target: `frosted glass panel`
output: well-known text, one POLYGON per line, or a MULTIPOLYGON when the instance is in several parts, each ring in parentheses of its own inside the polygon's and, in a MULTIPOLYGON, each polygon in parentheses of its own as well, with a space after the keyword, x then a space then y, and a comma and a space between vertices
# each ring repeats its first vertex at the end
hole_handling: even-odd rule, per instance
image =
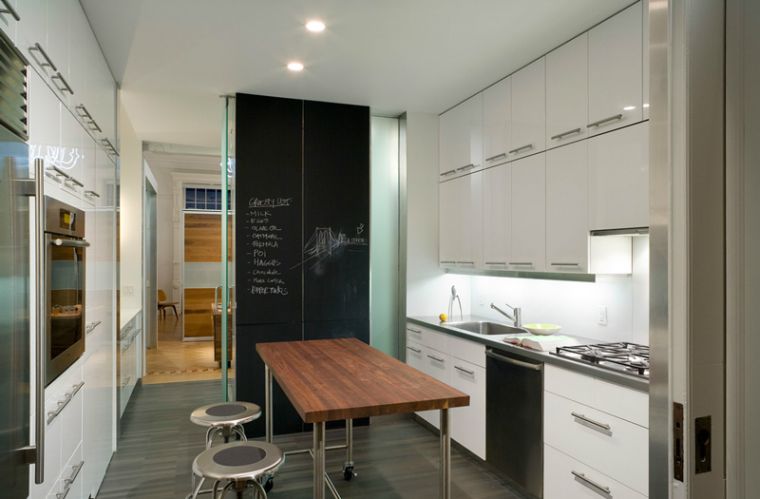
POLYGON ((370 256, 370 329, 371 345, 393 356, 398 356, 398 313, 399 229, 399 120, 395 118, 371 117, 371 159, 370 256))

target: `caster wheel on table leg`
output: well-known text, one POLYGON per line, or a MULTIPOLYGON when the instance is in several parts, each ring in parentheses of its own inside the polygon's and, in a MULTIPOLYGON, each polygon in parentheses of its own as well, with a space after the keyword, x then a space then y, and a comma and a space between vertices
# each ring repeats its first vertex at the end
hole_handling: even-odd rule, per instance
POLYGON ((343 474, 344 480, 349 481, 350 481, 357 475, 354 471, 354 467, 352 466, 345 466, 343 470, 343 474))

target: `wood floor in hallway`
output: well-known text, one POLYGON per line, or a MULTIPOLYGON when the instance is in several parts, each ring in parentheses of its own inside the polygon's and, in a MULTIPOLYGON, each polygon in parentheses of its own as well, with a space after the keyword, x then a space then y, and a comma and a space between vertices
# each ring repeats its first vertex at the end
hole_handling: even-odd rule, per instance
POLYGON ((213 345, 211 340, 203 341, 182 341, 182 314, 177 319, 170 313, 164 318, 158 317, 158 347, 146 349, 147 374, 143 379, 143 384, 151 384, 209 380, 219 380, 222 372, 213 357, 213 345))
MULTIPOLYGON (((191 462, 203 448, 204 430, 189 422, 189 414, 195 407, 221 399, 221 390, 218 382, 203 381, 141 386, 136 391, 123 419, 118 451, 114 456, 98 497, 102 499, 128 498, 171 499, 183 498, 189 491, 191 462)), ((358 476, 351 482, 342 481, 340 469, 345 456, 341 450, 328 452, 327 467, 341 495, 346 499, 432 499, 438 497, 438 470, 439 440, 436 436, 407 417, 374 418, 372 425, 355 429, 355 460, 358 476)), ((521 498, 477 460, 453 447, 452 452, 452 497, 459 499, 508 499, 521 498)), ((306 455, 289 456, 275 479, 275 487, 268 496, 272 499, 306 499, 312 497, 312 465, 310 457, 306 455)), ((284 451, 311 445, 311 433, 277 437, 276 442, 284 451)), ((341 429, 327 432, 329 443, 339 443, 345 433, 341 429)))

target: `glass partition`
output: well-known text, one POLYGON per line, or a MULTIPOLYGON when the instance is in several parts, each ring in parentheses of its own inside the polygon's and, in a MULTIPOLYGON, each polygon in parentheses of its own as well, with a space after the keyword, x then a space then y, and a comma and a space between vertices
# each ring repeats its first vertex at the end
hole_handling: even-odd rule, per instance
POLYGON ((220 322, 221 341, 222 389, 225 400, 233 400, 235 396, 234 376, 236 359, 235 350, 235 289, 234 285, 235 267, 234 249, 235 245, 235 136, 235 98, 231 96, 224 96, 223 101, 223 124, 222 129, 220 173, 222 186, 221 193, 222 221, 226 219, 227 223, 222 223, 221 294, 221 302, 215 311, 215 320, 220 322), (224 366, 230 367, 225 370, 224 366))

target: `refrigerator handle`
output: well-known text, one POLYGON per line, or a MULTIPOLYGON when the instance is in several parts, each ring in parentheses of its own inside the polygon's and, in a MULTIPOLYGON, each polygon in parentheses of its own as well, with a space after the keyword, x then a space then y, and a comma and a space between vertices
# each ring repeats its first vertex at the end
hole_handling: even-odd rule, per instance
POLYGON ((37 310, 36 317, 36 326, 35 357, 36 361, 35 380, 35 444, 34 448, 35 484, 42 484, 44 479, 45 433, 46 429, 45 406, 45 396, 46 364, 45 351, 47 320, 47 305, 45 255, 46 251, 44 231, 45 227, 45 201, 44 190, 45 168, 44 159, 38 158, 34 160, 35 176, 35 230, 36 234, 35 257, 35 271, 36 281, 35 298, 37 310))

